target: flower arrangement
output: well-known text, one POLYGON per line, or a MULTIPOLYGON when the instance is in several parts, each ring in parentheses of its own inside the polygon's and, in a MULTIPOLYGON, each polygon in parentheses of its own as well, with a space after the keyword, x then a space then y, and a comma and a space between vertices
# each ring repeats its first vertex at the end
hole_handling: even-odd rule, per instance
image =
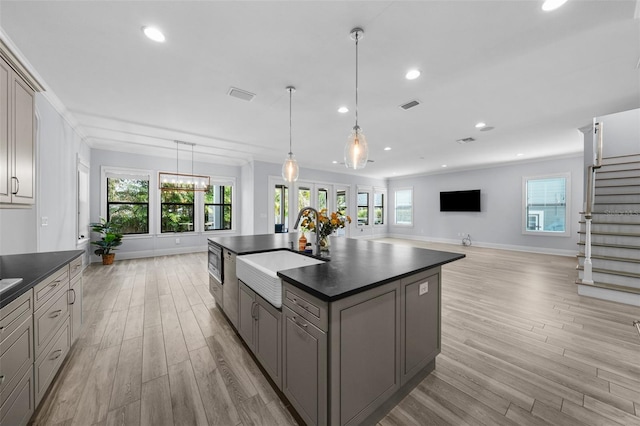
POLYGON ((351 224, 351 220, 350 216, 342 215, 336 212, 333 212, 328 216, 326 208, 321 210, 318 214, 319 229, 315 229, 316 227, 315 221, 313 217, 314 213, 307 209, 303 214, 303 218, 301 225, 303 231, 308 231, 316 233, 319 239, 323 240, 334 232, 334 231, 345 227, 347 223, 351 224))

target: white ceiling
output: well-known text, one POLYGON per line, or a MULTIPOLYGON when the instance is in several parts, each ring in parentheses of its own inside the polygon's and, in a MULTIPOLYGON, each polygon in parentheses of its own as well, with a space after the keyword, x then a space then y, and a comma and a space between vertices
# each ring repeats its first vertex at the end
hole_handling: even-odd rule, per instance
POLYGON ((371 164, 355 173, 379 178, 441 171, 443 163, 451 170, 545 157, 576 154, 582 151, 582 135, 577 129, 590 123, 593 117, 640 107, 640 22, 637 1, 595 1, 573 0, 554 12, 542 12, 541 0, 481 1, 117 1, 0 1, 0 27, 73 116, 91 147, 175 157, 174 139, 196 143, 196 158, 213 163, 242 164, 252 159, 282 163, 288 151, 289 133, 288 84, 298 88, 293 97, 293 150, 301 166, 301 179, 305 168, 350 172, 332 160, 342 161, 344 144, 354 122, 355 84, 355 45, 348 35, 353 27, 360 26, 366 31, 360 46, 359 122, 369 142, 371 164), (141 26, 157 25, 167 37, 166 43, 157 44, 143 37, 141 26), (257 94, 250 103, 226 95, 231 86, 257 94), (413 66, 423 71, 417 80, 407 81, 403 74, 413 66), (417 98, 422 104, 405 112, 398 105, 417 98), (483 132, 473 127, 480 120, 495 129, 483 132), (454 142, 467 136, 477 141, 463 145, 454 142), (345 104, 352 110, 342 115, 335 110, 345 104))

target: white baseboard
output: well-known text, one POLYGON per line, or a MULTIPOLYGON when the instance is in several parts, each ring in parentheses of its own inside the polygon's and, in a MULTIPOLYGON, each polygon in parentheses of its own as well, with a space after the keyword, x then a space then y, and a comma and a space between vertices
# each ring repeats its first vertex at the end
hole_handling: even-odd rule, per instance
MULTIPOLYGON (((124 260, 155 257, 182 254, 205 252, 208 250, 206 246, 189 246, 185 247, 166 249, 146 250, 125 252, 115 251, 116 255, 116 259, 124 260)), ((91 263, 101 262, 101 257, 96 255, 91 255, 91 263)))
MULTIPOLYGON (((513 251, 525 252, 543 254, 559 255, 562 256, 575 257, 577 253, 577 250, 569 250, 538 247, 525 246, 490 243, 473 241, 472 245, 476 247, 490 248, 513 251)), ((387 234, 385 237, 436 243, 440 243, 458 245, 462 246, 461 239, 449 239, 418 236, 402 234, 387 234)), ((383 236, 379 236, 378 237, 383 238, 383 236)))

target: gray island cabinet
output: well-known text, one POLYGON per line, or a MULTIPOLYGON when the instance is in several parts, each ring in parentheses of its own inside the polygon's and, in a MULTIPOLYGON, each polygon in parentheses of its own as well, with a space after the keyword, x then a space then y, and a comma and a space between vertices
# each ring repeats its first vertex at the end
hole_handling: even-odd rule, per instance
MULTIPOLYGON (((274 307, 239 279, 234 279, 238 288, 237 331, 274 383, 283 393, 302 420, 309 425, 348 425, 373 424, 379 420, 435 368, 435 358, 440 351, 441 265, 460 259, 465 255, 366 241, 341 238, 332 240, 331 259, 323 264, 278 271, 283 283, 281 308, 274 307)), ((272 235, 214 238, 212 242, 239 256, 258 252, 287 249, 293 236, 272 235)), ((227 311, 226 300, 222 310, 227 311)))

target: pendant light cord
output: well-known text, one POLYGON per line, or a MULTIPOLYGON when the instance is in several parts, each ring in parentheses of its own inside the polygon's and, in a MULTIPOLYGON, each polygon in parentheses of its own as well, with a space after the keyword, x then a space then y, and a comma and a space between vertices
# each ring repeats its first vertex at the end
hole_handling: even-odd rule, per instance
POLYGON ((289 101, 289 117, 290 137, 290 147, 289 154, 290 158, 293 154, 292 153, 292 94, 293 90, 292 88, 288 88, 289 93, 290 97, 289 101))
POLYGON ((356 84, 355 97, 356 101, 355 106, 355 115, 356 121, 355 125, 357 129, 358 127, 358 48, 359 34, 357 31, 355 35, 356 53, 356 80, 355 78, 356 84))

